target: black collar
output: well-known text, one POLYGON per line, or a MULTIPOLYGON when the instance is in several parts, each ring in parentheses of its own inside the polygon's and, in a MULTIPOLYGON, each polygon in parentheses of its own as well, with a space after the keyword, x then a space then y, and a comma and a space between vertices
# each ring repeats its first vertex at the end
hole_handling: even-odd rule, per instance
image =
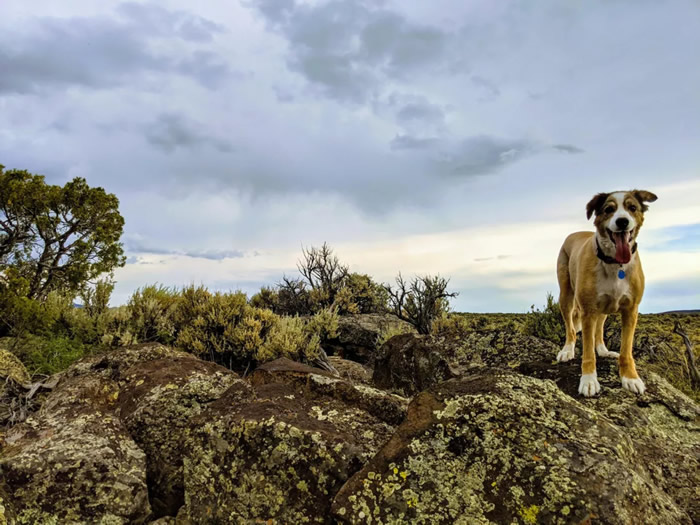
MULTIPOLYGON (((596 254, 599 259, 604 262, 608 264, 615 264, 622 265, 614 258, 604 254, 601 249, 596 236, 596 245, 597 249, 596 254)), ((637 249, 637 243, 635 242, 631 249, 631 253, 634 254, 637 249)))

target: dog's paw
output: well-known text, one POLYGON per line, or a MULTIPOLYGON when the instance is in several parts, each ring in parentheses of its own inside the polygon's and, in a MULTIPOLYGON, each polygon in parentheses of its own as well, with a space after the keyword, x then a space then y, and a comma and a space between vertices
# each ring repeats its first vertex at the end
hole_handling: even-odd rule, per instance
POLYGON ((591 374, 585 374, 581 376, 578 392, 582 395, 586 397, 591 397, 598 394, 601 389, 600 385, 597 379, 597 375, 595 372, 591 374))
POLYGON ((558 354, 557 359, 558 362, 565 362, 570 360, 574 358, 574 348, 575 348, 574 344, 570 343, 571 344, 566 344, 558 354))
POLYGON ((622 387, 625 389, 637 394, 644 394, 646 388, 643 382, 639 377, 633 378, 621 377, 622 387))
POLYGON ((609 351, 606 346, 605 344, 600 344, 596 346, 596 352, 599 357, 617 358, 619 357, 619 353, 617 352, 609 351))

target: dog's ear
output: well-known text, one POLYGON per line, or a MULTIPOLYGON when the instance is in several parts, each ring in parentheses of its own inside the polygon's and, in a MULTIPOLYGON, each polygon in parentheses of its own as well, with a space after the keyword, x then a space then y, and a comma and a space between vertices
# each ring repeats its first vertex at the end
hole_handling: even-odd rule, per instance
POLYGON ((644 212, 648 210, 648 206, 644 202, 653 202, 657 200, 657 196, 653 193, 643 190, 633 190, 633 195, 640 203, 644 212))
POLYGON ((594 213, 599 213, 609 194, 610 193, 600 193, 595 195, 587 205, 586 208, 587 216, 589 220, 594 213))

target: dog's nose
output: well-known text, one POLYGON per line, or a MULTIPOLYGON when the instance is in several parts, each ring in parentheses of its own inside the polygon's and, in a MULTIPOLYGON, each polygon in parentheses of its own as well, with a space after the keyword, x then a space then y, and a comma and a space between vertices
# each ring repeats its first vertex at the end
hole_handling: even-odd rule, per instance
POLYGON ((618 228, 622 230, 626 230, 629 224, 629 219, 620 217, 616 220, 616 224, 618 228))

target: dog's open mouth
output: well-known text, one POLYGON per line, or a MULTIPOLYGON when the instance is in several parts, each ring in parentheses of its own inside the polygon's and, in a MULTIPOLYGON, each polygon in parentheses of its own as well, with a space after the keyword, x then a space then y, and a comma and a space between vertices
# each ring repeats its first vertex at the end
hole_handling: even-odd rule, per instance
POLYGON ((619 264, 627 264, 631 259, 631 249, 630 242, 633 235, 634 229, 626 231, 618 231, 614 232, 607 228, 607 233, 614 244, 616 248, 615 259, 619 264))

